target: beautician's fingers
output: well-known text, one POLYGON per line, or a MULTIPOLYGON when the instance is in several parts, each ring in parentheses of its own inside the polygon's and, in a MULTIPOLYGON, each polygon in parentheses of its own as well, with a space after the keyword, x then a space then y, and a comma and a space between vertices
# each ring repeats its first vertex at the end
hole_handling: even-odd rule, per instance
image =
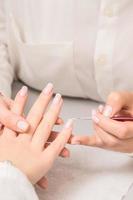
MULTIPOLYGON (((25 86, 23 86, 19 92, 17 94, 14 100, 14 102, 12 106, 11 111, 13 113, 21 116, 23 114, 24 110, 28 95, 28 88, 25 86)), ((6 134, 9 134, 15 136, 17 135, 17 133, 7 128, 4 129, 7 129, 6 134)), ((25 125, 26 124, 22 123, 18 125, 23 129, 23 128, 25 125)))
POLYGON ((47 164, 49 169, 51 167, 54 161, 59 155, 67 143, 68 143, 69 139, 71 136, 73 128, 73 123, 75 122, 71 119, 72 120, 68 120, 68 121, 59 135, 51 144, 48 148, 44 150, 43 155, 43 156, 45 159, 45 165, 46 163, 46 157, 48 158, 47 161, 48 163, 47 164))
POLYGON ((119 112, 123 109, 126 109, 128 107, 133 107, 133 93, 125 92, 113 92, 108 96, 107 100, 106 105, 103 112, 103 115, 107 117, 111 117, 118 113, 119 112))
POLYGON ((31 127, 30 134, 33 135, 33 134, 41 120, 43 116, 52 97, 53 93, 53 84, 49 83, 44 89, 41 93, 40 95, 34 104, 29 112, 27 117, 27 121, 30 123, 31 127))
POLYGON ((98 111, 102 114, 104 110, 104 105, 99 105, 98 107, 98 111))
POLYGON ((33 136, 32 141, 32 145, 38 146, 38 144, 41 150, 44 146, 44 145, 48 139, 52 130, 52 129, 55 124, 55 122, 56 122, 61 110, 63 104, 63 100, 60 94, 56 94, 56 95, 49 109, 45 115, 44 113, 44 116, 42 120, 36 130, 36 131, 33 136))
POLYGON ((133 151, 133 138, 129 139, 121 140, 109 134, 96 125, 95 124, 95 129, 97 133, 100 137, 101 138, 103 143, 100 148, 101 148, 113 151, 127 153, 132 153, 133 151))
POLYGON ((99 113, 95 111, 93 112, 93 116, 92 118, 95 123, 102 129, 106 132, 120 139, 128 139, 133 137, 133 123, 131 122, 119 122, 115 120, 113 120, 109 118, 105 117, 99 113))
POLYGON ((75 145, 82 145, 96 147, 100 147, 104 144, 103 143, 101 139, 98 135, 92 134, 94 135, 87 136, 89 135, 83 136, 73 136, 71 139, 70 144, 75 145))
POLYGON ((3 97, 0 97, 0 120, 1 124, 2 124, 8 128, 15 131, 20 132, 24 132, 28 130, 29 126, 28 122, 22 117, 17 114, 11 112, 8 108, 6 104, 3 99, 3 97))
POLYGON ((97 134, 100 138, 102 141, 102 145, 99 147, 112 150, 113 149, 118 146, 120 146, 121 142, 122 141, 112 135, 110 135, 110 134, 106 132, 102 129, 96 125, 95 130, 97 134))
POLYGON ((28 87, 24 86, 23 86, 19 92, 17 94, 14 100, 11 110, 12 112, 21 116, 22 114, 23 116, 25 106, 27 101, 28 95, 28 87))

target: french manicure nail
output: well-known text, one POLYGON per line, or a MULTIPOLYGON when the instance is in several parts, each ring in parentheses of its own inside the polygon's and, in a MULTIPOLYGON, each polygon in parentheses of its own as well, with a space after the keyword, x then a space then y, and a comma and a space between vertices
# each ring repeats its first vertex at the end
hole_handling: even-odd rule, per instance
POLYGON ((61 95, 60 94, 56 94, 56 96, 55 96, 52 104, 55 105, 59 103, 61 99, 61 95))
POLYGON ((69 119, 65 125, 65 127, 66 129, 73 128, 74 122, 74 120, 73 119, 69 119))
POLYGON ((100 113, 102 113, 104 109, 104 106, 103 105, 99 105, 98 109, 100 113))
POLYGON ((49 95, 53 89, 53 84, 52 83, 48 83, 46 87, 43 89, 43 93, 46 95, 49 95))
POLYGON ((27 86, 23 86, 20 91, 19 93, 21 97, 22 96, 23 97, 27 95, 28 91, 28 87, 27 86))
POLYGON ((105 108, 104 112, 103 113, 104 116, 106 117, 110 117, 112 113, 112 109, 113 110, 111 106, 107 105, 105 108))
POLYGON ((23 131, 26 131, 27 130, 29 125, 27 125, 29 124, 24 121, 18 121, 17 126, 17 127, 23 131))
POLYGON ((99 119, 97 116, 93 115, 92 118, 92 119, 96 124, 99 123, 100 120, 99 119))

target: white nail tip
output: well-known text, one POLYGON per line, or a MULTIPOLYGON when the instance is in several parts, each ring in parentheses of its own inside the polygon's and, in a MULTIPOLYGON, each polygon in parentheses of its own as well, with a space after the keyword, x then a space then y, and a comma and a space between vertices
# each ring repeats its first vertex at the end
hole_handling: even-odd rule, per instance
POLYGON ((22 95, 22 97, 27 95, 28 89, 28 87, 27 86, 23 86, 20 91, 19 93, 21 97, 22 95))
POLYGON ((110 116, 112 112, 112 107, 110 106, 106 106, 104 111, 103 114, 105 117, 110 117, 110 116))
POLYGON ((102 113, 104 108, 104 106, 103 105, 99 105, 99 107, 98 108, 100 113, 102 113))
POLYGON ((53 101, 53 105, 55 105, 59 103, 61 99, 61 94, 56 94, 56 96, 55 96, 53 101))
POLYGON ((44 94, 48 95, 52 90, 53 88, 53 84, 52 83, 48 83, 46 87, 45 87, 43 91, 44 93, 44 94))

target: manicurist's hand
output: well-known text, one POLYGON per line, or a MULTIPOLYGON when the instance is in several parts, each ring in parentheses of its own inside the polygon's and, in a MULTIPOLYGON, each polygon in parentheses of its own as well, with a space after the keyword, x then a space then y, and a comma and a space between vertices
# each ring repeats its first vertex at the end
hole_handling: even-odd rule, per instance
POLYGON ((76 136, 72 137, 71 142, 73 144, 78 144, 92 146, 98 147, 106 149, 120 152, 131 153, 133 152, 133 122, 121 122, 110 119, 115 115, 133 115, 133 93, 125 92, 114 92, 110 94, 108 98, 105 106, 100 106, 97 111, 93 111, 92 117, 94 124, 94 134, 90 136, 76 136))
MULTIPOLYGON (((9 160, 27 176, 33 185, 34 184, 41 180, 44 176, 49 170, 51 168, 54 161, 59 155, 62 151, 66 150, 64 148, 70 137, 72 133, 73 121, 70 119, 59 134, 55 136, 56 133, 52 134, 52 130, 57 120, 61 110, 63 102, 61 95, 57 94, 49 108, 49 110, 47 107, 51 99, 52 95, 52 91, 48 85, 38 98, 28 114, 26 119, 30 125, 30 129, 23 134, 20 134, 6 127, 3 130, 0 136, 0 161, 9 160), (49 146, 47 142, 50 142, 49 146)), ((21 116, 23 113, 27 97, 27 92, 23 96, 19 95, 23 88, 16 96, 11 108, 11 112, 15 113, 21 116)))

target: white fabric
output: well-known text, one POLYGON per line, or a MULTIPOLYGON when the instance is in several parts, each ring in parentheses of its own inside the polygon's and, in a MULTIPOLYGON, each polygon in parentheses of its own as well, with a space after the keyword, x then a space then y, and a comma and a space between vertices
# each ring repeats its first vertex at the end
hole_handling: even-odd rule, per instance
POLYGON ((0 162, 0 199, 3 200, 39 200, 37 196, 33 186, 31 184, 27 178, 20 170, 13 166, 10 162, 6 161, 4 162, 0 162))
POLYGON ((99 100, 105 100, 106 96, 113 90, 133 90, 132 72, 133 58, 132 54, 133 50, 133 25, 132 21, 133 15, 133 0, 87 0, 38 0, 0 0, 0 38, 1 42, 0 47, 0 90, 6 93, 10 94, 10 88, 13 77, 14 71, 17 77, 27 84, 34 88, 41 90, 46 83, 50 81, 54 83, 56 90, 64 95, 88 98, 99 100))

